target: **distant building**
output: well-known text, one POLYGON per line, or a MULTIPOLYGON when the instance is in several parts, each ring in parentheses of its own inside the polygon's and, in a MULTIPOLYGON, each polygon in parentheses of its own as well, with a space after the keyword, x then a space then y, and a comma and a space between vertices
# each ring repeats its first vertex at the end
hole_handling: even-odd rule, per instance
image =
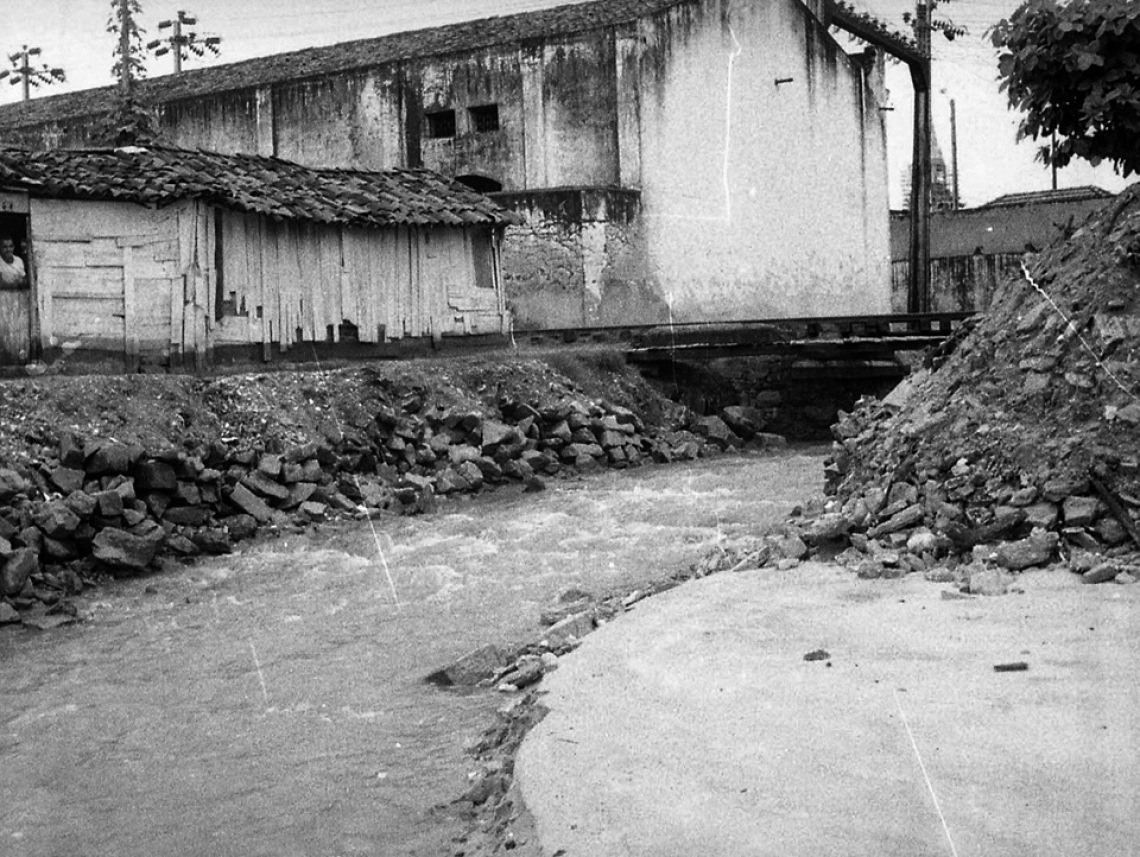
MULTIPOLYGON (((949 211, 962 206, 961 200, 955 205, 953 186, 953 177, 949 172, 937 138, 932 129, 931 134, 931 211, 949 211)), ((907 164, 902 173, 902 186, 903 190, 902 203, 903 210, 909 210, 913 186, 912 164, 907 164)))
MULTIPOLYGON (((998 284, 1008 276, 1018 274, 1023 254, 1042 250, 1054 241, 1065 237, 1091 214, 1115 197, 1101 188, 1086 186, 1059 190, 1014 193, 1002 196, 976 208, 933 212, 930 221, 932 310, 939 311, 985 309, 998 284)), ((909 211, 893 211, 891 215, 891 247, 893 290, 892 304, 897 311, 905 311, 909 261, 909 211)))
MULTIPOLYGON (((830 0, 601 0, 293 52, 143 81, 139 93, 154 106, 164 140, 175 146, 280 157, 317 167, 426 167, 459 179, 521 213, 526 222, 508 228, 503 247, 503 276, 509 302, 519 326, 559 327, 887 311, 890 299, 887 179, 884 141, 882 59, 872 52, 847 55, 823 23, 830 0)), ((55 96, 0 108, 0 140, 35 147, 87 146, 91 127, 115 104, 113 88, 55 96)))

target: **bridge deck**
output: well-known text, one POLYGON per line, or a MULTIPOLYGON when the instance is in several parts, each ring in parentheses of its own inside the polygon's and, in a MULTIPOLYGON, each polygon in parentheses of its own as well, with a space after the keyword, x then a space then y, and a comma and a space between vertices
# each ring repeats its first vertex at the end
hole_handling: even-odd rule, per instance
POLYGON ((892 352, 923 349, 941 344, 972 312, 844 316, 620 326, 515 332, 535 344, 546 342, 600 342, 622 346, 631 362, 654 362, 673 359, 708 359, 735 356, 792 355, 811 359, 837 361, 876 359, 892 352))

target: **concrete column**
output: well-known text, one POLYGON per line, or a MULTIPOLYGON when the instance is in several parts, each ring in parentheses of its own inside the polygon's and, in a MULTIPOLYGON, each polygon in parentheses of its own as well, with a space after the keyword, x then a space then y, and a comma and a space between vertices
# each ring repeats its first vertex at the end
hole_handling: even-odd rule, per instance
POLYGON ((522 102, 525 170, 524 179, 526 189, 547 187, 545 115, 543 61, 543 48, 539 46, 534 48, 523 48, 520 53, 520 67, 522 86, 522 102))

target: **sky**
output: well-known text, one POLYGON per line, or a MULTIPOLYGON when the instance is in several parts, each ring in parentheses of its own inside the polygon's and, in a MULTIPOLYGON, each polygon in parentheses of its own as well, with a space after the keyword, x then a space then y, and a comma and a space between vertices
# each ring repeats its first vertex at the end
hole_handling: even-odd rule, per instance
MULTIPOLYGON (((1052 171, 1034 160, 1037 143, 1015 141, 1019 115, 1010 111, 996 81, 996 55, 985 36, 988 27, 1017 8, 1018 0, 940 0, 934 16, 968 28, 969 34, 949 42, 937 32, 933 38, 933 115, 935 134, 949 166, 951 159, 950 101, 956 105, 960 196, 963 206, 977 206, 1005 193, 1049 189, 1052 171)), ((458 21, 562 5, 567 0, 142 0, 141 23, 149 40, 171 33, 159 30, 158 23, 182 10, 197 16, 196 34, 222 36, 221 57, 190 58, 185 69, 238 61, 264 55, 458 21)), ((28 46, 42 48, 37 62, 66 70, 67 82, 33 90, 32 97, 111 84, 112 52, 116 37, 106 31, 110 0, 0 0, 0 60, 28 46)), ((902 207, 903 177, 911 160, 912 94, 909 71, 896 62, 887 66, 888 97, 883 107, 887 128, 891 207, 902 207)), ((1059 171, 1058 187, 1094 184, 1116 193, 1128 183, 1105 164, 1095 169, 1079 161, 1059 171)), ((904 30, 903 13, 914 8, 914 0, 850 0, 857 8, 867 11, 894 28, 904 30)), ((149 78, 171 73, 170 55, 148 60, 149 78)), ((0 80, 0 104, 18 101, 21 88, 0 80)))

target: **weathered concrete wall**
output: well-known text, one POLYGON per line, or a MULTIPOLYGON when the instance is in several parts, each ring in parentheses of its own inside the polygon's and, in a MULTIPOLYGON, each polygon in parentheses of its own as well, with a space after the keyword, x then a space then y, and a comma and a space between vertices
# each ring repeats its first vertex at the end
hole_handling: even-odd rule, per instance
MULTIPOLYGON (((520 204, 528 225, 509 230, 503 252, 504 280, 519 322, 553 326, 720 319, 883 312, 890 308, 888 216, 881 66, 845 55, 817 19, 819 0, 692 0, 621 26, 408 60, 164 106, 161 119, 168 138, 179 145, 276 155, 311 165, 371 168, 421 165, 454 176, 478 176, 512 192, 623 188, 640 194, 640 208, 632 217, 596 213, 577 221, 566 219, 554 197, 520 204), (492 104, 498 106, 498 128, 477 128, 470 110, 492 104), (454 133, 432 133, 432 115, 454 110, 454 133)), ((72 131, 53 128, 35 132, 71 141, 72 131)))
POLYGON ((426 117, 420 118, 418 141, 423 166, 453 176, 477 175, 493 180, 505 189, 524 188, 526 171, 524 137, 525 120, 522 97, 523 82, 518 50, 498 48, 484 50, 457 57, 432 58, 410 65, 407 76, 408 86, 406 97, 416 103, 425 114, 443 110, 455 111, 455 133, 453 137, 431 138, 426 117), (479 130, 470 110, 491 105, 498 108, 498 129, 479 130))
POLYGON ((163 138, 172 145, 226 152, 236 152, 256 154, 272 154, 272 129, 269 130, 269 151, 261 151, 259 128, 259 99, 257 90, 245 90, 220 94, 212 98, 170 103, 163 106, 159 113, 159 125, 163 138))
POLYGON ((497 194, 495 200, 523 215, 526 223, 508 228, 503 249, 504 282, 509 306, 514 314, 516 326, 522 329, 546 327, 561 328, 663 321, 668 319, 668 309, 655 290, 646 263, 637 193, 618 189, 566 188, 555 190, 497 194))
MULTIPOLYGON (((931 311, 936 312, 949 312, 987 310, 998 287, 1008 279, 1020 276, 1020 266, 1025 254, 1017 253, 991 253, 935 258, 931 260, 931 311)), ((905 259, 892 262, 892 312, 906 312, 909 280, 909 261, 905 259)))
POLYGON ((887 184, 883 124, 880 111, 881 68, 867 69, 845 55, 809 11, 795 0, 754 3, 743 0, 712 0, 702 6, 679 6, 655 17, 643 31, 640 155, 646 239, 654 274, 677 319, 690 320, 886 312, 890 301, 887 184))
MULTIPOLYGON (((973 255, 979 248, 982 254, 1024 253, 1028 243, 1041 250, 1062 236, 1069 223, 1078 226, 1091 214, 1113 200, 1104 198, 1093 198, 1084 200, 975 208, 956 211, 932 212, 930 220, 931 256, 935 258, 973 255)), ((908 259, 910 219, 908 212, 892 212, 890 217, 891 231, 891 258, 896 261, 908 259)))

